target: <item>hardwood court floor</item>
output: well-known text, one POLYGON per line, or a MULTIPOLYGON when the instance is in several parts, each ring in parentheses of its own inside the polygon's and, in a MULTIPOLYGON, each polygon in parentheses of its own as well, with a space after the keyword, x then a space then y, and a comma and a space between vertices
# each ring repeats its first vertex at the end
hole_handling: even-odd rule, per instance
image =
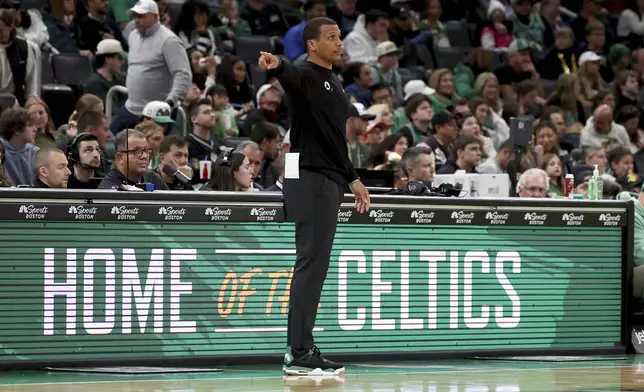
POLYGON ((274 391, 295 392, 316 391, 339 392, 513 392, 610 392, 615 391, 644 392, 644 357, 632 356, 625 360, 616 360, 573 362, 526 362, 465 360, 461 361, 442 361, 353 364, 347 367, 347 373, 343 378, 313 379, 283 379, 278 367, 269 366, 225 368, 221 374, 185 374, 136 376, 128 375, 107 375, 37 371, 0 373, 0 391, 32 392, 184 392, 243 391, 269 392, 274 391))

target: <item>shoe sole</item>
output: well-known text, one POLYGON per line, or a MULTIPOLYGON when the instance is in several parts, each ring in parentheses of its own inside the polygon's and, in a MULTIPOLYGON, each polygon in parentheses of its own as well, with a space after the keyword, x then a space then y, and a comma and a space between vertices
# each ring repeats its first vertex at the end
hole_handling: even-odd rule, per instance
POLYGON ((293 368, 283 367, 283 371, 286 376, 335 376, 342 375, 346 372, 344 367, 330 371, 326 371, 319 368, 314 369, 300 368, 293 368))

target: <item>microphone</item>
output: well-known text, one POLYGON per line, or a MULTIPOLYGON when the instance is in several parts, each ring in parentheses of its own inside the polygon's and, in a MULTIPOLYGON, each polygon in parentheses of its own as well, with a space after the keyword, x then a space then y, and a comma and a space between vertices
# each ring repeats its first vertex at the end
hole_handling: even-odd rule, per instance
POLYGON ((184 186, 190 186, 191 178, 182 172, 172 167, 167 165, 162 165, 162 172, 166 175, 174 180, 174 181, 179 183, 184 186))
POLYGON ((84 169, 91 170, 96 170, 100 169, 100 165, 96 166, 89 165, 82 162, 73 158, 70 158, 69 161, 72 162, 73 165, 76 165, 84 169))

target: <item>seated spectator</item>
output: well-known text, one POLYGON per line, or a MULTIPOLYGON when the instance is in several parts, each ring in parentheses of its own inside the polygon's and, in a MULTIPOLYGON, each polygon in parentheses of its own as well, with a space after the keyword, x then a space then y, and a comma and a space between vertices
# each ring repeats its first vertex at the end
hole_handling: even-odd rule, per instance
POLYGON ((640 87, 637 78, 637 74, 633 71, 628 70, 620 72, 617 76, 614 83, 615 87, 616 99, 614 111, 617 112, 623 107, 628 105, 638 107, 638 96, 640 91, 640 87))
POLYGON ((32 119, 27 110, 19 108, 5 110, 0 117, 0 141, 4 146, 4 165, 5 173, 14 185, 33 185, 36 178, 32 166, 34 156, 39 149, 34 144, 37 131, 32 119))
POLYGON ((512 141, 507 140, 500 146, 496 155, 487 159, 476 168, 477 172, 484 174, 507 174, 509 165, 515 159, 514 146, 512 141))
MULTIPOLYGON (((397 130, 409 122, 403 111, 398 110, 394 110, 394 97, 391 88, 378 84, 371 87, 370 91, 371 95, 371 105, 386 104, 393 115, 393 120, 392 131, 397 130)), ((418 81, 420 82, 424 85, 423 81, 418 81)))
POLYGON ((507 50, 512 41, 512 36, 510 28, 510 23, 506 23, 505 7, 499 0, 490 0, 487 12, 488 21, 482 31, 480 38, 480 44, 484 49, 497 52, 503 52, 507 50))
MULTIPOLYGON (((160 25, 161 25, 169 29, 171 28, 171 18, 166 9, 166 5, 165 0, 153 0, 157 5, 160 25)), ((135 19, 131 19, 123 29, 123 35, 126 40, 130 40, 129 39, 130 34, 136 29, 135 19)), ((122 12, 127 15, 129 10, 126 8, 135 3, 130 4, 125 6, 122 12)), ((112 8, 114 8, 114 2, 112 2, 112 8)), ((114 16, 118 18, 118 14, 114 16)), ((116 20, 121 23, 118 19, 116 20)), ((128 19, 129 21, 129 14, 128 19)))
POLYGON ((422 142, 431 135, 431 131, 430 126, 432 122, 433 112, 431 102, 429 98, 422 94, 415 94, 406 100, 405 109, 405 113, 410 122, 410 123, 399 129, 398 132, 406 132, 413 135, 412 146, 422 142))
POLYGON ((601 56, 603 56, 606 43, 606 27, 601 22, 596 20, 588 23, 585 28, 585 34, 584 36, 586 39, 585 45, 581 45, 584 51, 590 51, 595 53, 601 56))
POLYGON ((608 90, 602 90, 598 91, 593 100, 593 110, 594 110, 601 105, 608 105, 615 112, 616 104, 616 99, 615 95, 612 91, 607 89, 608 90))
POLYGON ((13 187, 14 185, 10 178, 8 176, 5 169, 5 151, 4 144, 0 143, 0 188, 2 188, 13 187))
POLYGON ((603 181, 603 200, 616 200, 618 195, 618 194, 622 192, 622 187, 614 181, 605 180, 601 180, 603 181))
POLYGON ((373 105, 367 109, 367 113, 375 116, 375 119, 371 121, 368 125, 368 129, 375 125, 377 125, 384 134, 385 137, 390 135, 393 131, 392 128, 394 125, 394 117, 393 113, 391 109, 388 105, 384 104, 376 104, 378 105, 373 105))
POLYGON ((413 147, 406 150, 402 156, 399 166, 402 170, 408 181, 420 181, 427 185, 429 185, 433 183, 436 171, 434 155, 430 149, 422 147, 413 147))
POLYGON ((215 34, 208 26, 210 15, 210 8, 199 0, 189 0, 184 2, 177 20, 174 25, 173 30, 181 40, 186 49, 193 49, 198 51, 207 57, 215 55, 218 49, 216 46, 215 34))
MULTIPOLYGON (((83 86, 83 92, 87 94, 91 94, 101 99, 106 106, 106 101, 107 93, 113 86, 125 86, 125 76, 120 72, 125 61, 126 55, 119 41, 112 39, 105 39, 100 42, 96 48, 94 61, 96 70, 88 79, 83 86)), ((119 96, 121 94, 115 94, 113 98, 113 107, 121 107, 124 103, 123 98, 119 96)))
POLYGON ((217 61, 217 56, 211 55, 205 58, 203 53, 192 46, 187 52, 190 61, 192 74, 192 83, 197 86, 201 96, 201 91, 205 91, 210 87, 216 84, 217 61))
POLYGON ((367 146, 361 142, 360 137, 365 133, 368 122, 373 120, 377 117, 366 112, 363 105, 358 103, 354 103, 349 106, 348 114, 346 124, 346 137, 349 157, 355 168, 365 168, 369 150, 367 146))
POLYGON ((576 73, 578 70, 579 51, 575 48, 575 38, 571 28, 565 27, 560 27, 555 32, 555 39, 554 46, 550 47, 541 61, 536 65, 542 79, 557 80, 560 74, 565 73, 565 74, 576 73))
POLYGON ((24 105, 25 101, 31 97, 38 96, 39 89, 35 54, 28 44, 26 40, 15 36, 15 20, 13 10, 4 9, 0 9, 0 68, 2 72, 0 75, 0 94, 11 94, 15 96, 20 105, 24 105))
POLYGON ((49 36, 47 28, 44 24, 39 10, 35 9, 21 10, 21 2, 18 0, 6 0, 4 4, 0 4, 0 8, 11 7, 6 9, 13 9, 16 31, 16 36, 33 43, 44 52, 51 52, 51 46, 49 43, 49 36))
POLYGON ((434 154, 436 167, 438 171, 446 164, 448 159, 452 154, 451 144, 458 138, 458 127, 454 118, 450 112, 446 111, 442 111, 433 116, 431 122, 435 133, 424 142, 434 154))
POLYGON ((202 184, 210 178, 201 178, 200 167, 200 161, 205 161, 216 162, 224 142, 222 139, 211 131, 217 123, 217 118, 214 114, 212 106, 208 100, 203 99, 191 105, 188 109, 187 114, 192 124, 193 131, 187 138, 190 164, 195 174, 193 180, 193 184, 202 184))
POLYGON ((586 125, 581 135, 581 145, 585 147, 602 147, 608 150, 619 146, 628 148, 630 141, 629 136, 623 126, 616 124, 613 120, 613 110, 605 104, 596 109, 593 116, 593 120, 586 125))
POLYGON ((259 146, 254 142, 249 140, 243 142, 238 145, 235 151, 243 153, 247 158, 250 166, 251 178, 251 185, 248 191, 261 191, 264 189, 259 184, 261 167, 263 159, 263 155, 261 150, 259 146))
POLYGON ((437 69, 432 72, 429 83, 429 87, 435 90, 434 94, 429 97, 432 104, 432 110, 436 113, 440 111, 445 110, 448 106, 452 105, 453 101, 459 98, 454 89, 453 76, 452 72, 448 69, 437 69))
POLYGON ((41 149, 47 149, 56 148, 56 131, 51 116, 50 111, 46 103, 41 98, 33 97, 26 102, 25 107, 32 118, 33 123, 37 129, 37 136, 34 144, 41 149))
POLYGON ((626 176, 621 176, 617 178, 615 184, 623 190, 623 191, 633 193, 639 194, 642 192, 642 188, 644 181, 636 175, 630 175, 626 176))
POLYGON ((74 0, 49 0, 49 9, 42 11, 42 17, 49 36, 49 42, 56 52, 67 54, 80 54, 91 58, 92 52, 88 50, 79 50, 77 38, 78 32, 77 28, 76 3, 74 0))
POLYGON ((601 57, 593 52, 584 52, 579 59, 579 66, 580 68, 578 73, 581 86, 581 93, 580 100, 585 107, 592 107, 592 100, 598 91, 605 89, 607 87, 606 83, 602 78, 600 71, 600 65, 601 57))
POLYGON ((398 69, 399 63, 399 59, 402 55, 402 50, 397 47, 392 41, 386 41, 378 44, 376 51, 378 59, 376 64, 371 67, 371 81, 370 86, 378 84, 391 88, 394 93, 396 102, 402 102, 403 98, 403 90, 402 79, 398 69))
POLYGON ((278 109, 282 103, 282 91, 276 86, 272 84, 265 84, 257 91, 257 108, 250 111, 246 118, 240 135, 244 137, 250 137, 253 127, 259 122, 264 121, 278 125, 279 125, 278 109))
POLYGON ((105 177, 98 186, 98 189, 111 189, 126 185, 134 186, 139 183, 149 183, 153 184, 155 190, 169 190, 164 180, 156 173, 148 170, 150 157, 152 153, 144 134, 136 130, 127 129, 120 132, 116 135, 116 157, 115 166, 105 177))
POLYGON ((644 2, 636 0, 626 2, 627 6, 621 14, 617 26, 616 33, 619 38, 627 38, 633 47, 638 47, 642 45, 644 33, 644 24, 642 16, 644 13, 644 2))
POLYGON ((538 96, 539 92, 538 88, 532 80, 526 80, 516 85, 516 90, 519 104, 526 115, 535 118, 539 118, 543 107, 541 103, 545 103, 543 99, 538 96))
POLYGON ((483 134, 481 125, 474 115, 469 112, 456 114, 455 117, 459 131, 459 136, 466 135, 470 135, 481 142, 482 150, 482 158, 486 159, 487 158, 496 156, 496 151, 492 139, 483 134))
POLYGON ((471 112, 481 125, 483 132, 487 134, 492 140, 494 146, 498 146, 510 137, 509 128, 501 116, 500 116, 490 109, 483 99, 479 97, 475 97, 468 102, 468 104, 461 113, 469 113, 471 112))
MULTIPOLYGON (((570 26, 573 30, 575 36, 580 43, 587 38, 587 27, 589 23, 596 21, 600 24, 607 22, 603 15, 603 0, 583 0, 581 9, 577 15, 577 17, 571 21, 570 26)), ((586 50, 592 50, 591 48, 586 50)))
POLYGON ((455 174, 458 170, 463 170, 467 173, 474 174, 478 173, 475 168, 481 163, 482 149, 482 144, 478 139, 471 135, 464 135, 455 140, 452 147, 453 154, 442 168, 438 170, 437 174, 455 174))
POLYGON ((204 190, 213 191, 224 191, 229 192, 252 191, 252 171, 249 160, 243 153, 231 150, 226 150, 217 160, 213 168, 213 173, 212 177, 206 186, 204 190))
POLYGON ((564 23, 567 23, 566 17, 561 13, 561 0, 540 0, 540 14, 544 27, 543 41, 545 49, 551 47, 555 42, 555 32, 562 27, 564 23))
MULTIPOLYGON (((106 157, 105 150, 107 147, 109 139, 112 135, 109 129, 107 117, 102 112, 86 111, 78 118, 78 133, 88 133, 94 135, 97 139, 101 157, 100 167, 96 175, 99 177, 104 177, 109 171, 113 162, 106 157)), ((62 146, 60 143, 59 147, 62 151, 62 146)))
POLYGON ((411 10, 403 3, 401 7, 392 6, 389 10, 389 18, 390 18, 388 34, 389 39, 399 47, 401 47, 410 42, 418 35, 417 27, 417 16, 416 12, 411 10))
POLYGON ((236 120, 237 113, 230 105, 226 88, 220 85, 215 85, 207 91, 207 96, 212 102, 213 113, 217 119, 217 122, 214 128, 214 132, 216 136, 221 138, 230 137, 235 137, 239 135, 239 131, 236 120))
POLYGON ((475 82, 478 76, 483 73, 492 71, 494 52, 480 48, 472 48, 468 54, 465 62, 457 65, 454 69, 454 84, 456 93, 461 97, 468 100, 474 97, 477 93, 475 89, 475 82))
POLYGON ((253 93, 247 73, 246 64, 240 57, 229 55, 222 59, 222 62, 218 68, 216 79, 216 84, 223 85, 227 90, 230 103, 238 105, 243 105, 251 103, 254 99, 253 93))
POLYGON ((373 10, 364 15, 360 15, 354 26, 353 31, 347 35, 344 41, 344 45, 349 56, 350 62, 360 62, 368 64, 375 64, 377 60, 377 54, 376 50, 378 43, 383 42, 387 40, 387 30, 389 27, 389 20, 387 14, 379 10, 373 10))
POLYGON ((161 143, 164 138, 164 128, 152 120, 146 119, 137 125, 135 129, 143 134, 148 144, 148 148, 150 149, 149 164, 149 169, 154 170, 158 168, 160 161, 160 147, 161 143))
POLYGON ((96 189, 99 183, 91 180, 98 176, 101 165, 101 149, 99 146, 99 140, 95 135, 88 133, 82 133, 70 141, 67 149, 67 153, 71 174, 68 180, 67 188, 74 189, 96 189))
POLYGON ((632 154, 634 154, 644 147, 644 132, 639 129, 639 124, 641 113, 635 106, 628 105, 620 108, 615 117, 615 122, 625 128, 629 136, 630 142, 628 147, 632 154))
POLYGON ((516 101, 517 97, 512 87, 513 84, 518 83, 524 80, 531 79, 537 83, 540 77, 532 61, 531 52, 531 48, 528 42, 524 40, 519 39, 513 41, 508 48, 509 59, 508 64, 499 68, 494 71, 501 88, 501 97, 506 101, 516 101))
POLYGON ((611 83, 614 81, 616 75, 623 71, 630 69, 631 50, 625 44, 615 44, 610 47, 608 57, 607 55, 608 65, 603 76, 606 82, 611 83))
POLYGON ((357 0, 335 0, 335 6, 327 9, 327 15, 336 22, 341 31, 342 38, 344 39, 353 29, 358 20, 360 14, 357 12, 356 8, 357 0))
POLYGON ((171 135, 164 138, 159 147, 160 161, 158 169, 156 169, 156 173, 163 179, 170 190, 194 190, 191 184, 185 184, 166 174, 164 167, 169 167, 172 171, 177 170, 186 177, 192 179, 194 174, 193 170, 189 165, 189 158, 188 145, 184 139, 178 136, 171 135))
POLYGON ((575 186, 574 193, 583 195, 585 199, 588 197, 588 184, 593 175, 593 171, 590 167, 586 167, 578 171, 575 175, 574 182, 575 186))
POLYGON ((37 178, 34 186, 37 188, 68 188, 68 180, 71 172, 68 166, 68 161, 63 152, 57 149, 39 149, 36 153, 33 159, 32 166, 37 178))
POLYGON ((169 104, 165 102, 159 101, 152 101, 145 105, 142 114, 140 123, 149 120, 155 123, 164 130, 164 133, 167 133, 167 129, 170 125, 176 123, 171 117, 171 108, 169 104))
POLYGON ((382 122, 378 122, 375 120, 368 125, 362 139, 367 147, 368 151, 372 152, 378 145, 384 141, 384 139, 390 135, 388 127, 382 122))
POLYGON ((270 0, 247 0, 245 5, 243 5, 240 11, 240 16, 249 23, 253 35, 259 35, 283 37, 290 28, 282 11, 277 4, 270 0))
POLYGON ((215 33, 219 35, 227 49, 234 49, 234 38, 239 37, 247 36, 251 35, 251 27, 247 21, 240 17, 239 10, 239 6, 237 0, 230 0, 225 3, 223 1, 220 5, 220 10, 219 15, 211 18, 210 23, 214 28, 215 33))
POLYGON ((101 113, 105 113, 105 106, 102 100, 97 96, 88 93, 83 95, 79 99, 76 103, 74 111, 70 117, 70 120, 74 121, 78 121, 79 117, 86 111, 93 111, 101 113))
MULTIPOLYGON (((612 175, 608 174, 608 161, 606 151, 604 148, 591 147, 587 147, 583 149, 583 156, 584 164, 589 168, 593 168, 597 165, 601 177, 608 180, 616 180, 612 175)), ((576 170, 581 165, 577 165, 576 170)))
POLYGON ((279 154, 280 132, 277 126, 268 122, 257 122, 253 129, 250 136, 250 140, 256 143, 262 152, 263 158, 259 172, 257 183, 263 188, 268 188, 274 185, 280 174, 280 172, 277 168, 274 163, 279 154))
POLYGON ((548 175, 549 181, 548 197, 553 198, 564 195, 565 187, 563 165, 560 156, 552 153, 549 153, 544 155, 541 160, 540 169, 544 170, 548 175))
POLYGON ((89 50, 94 54, 101 40, 110 38, 115 39, 121 43, 122 47, 127 49, 128 45, 123 35, 119 26, 111 19, 107 17, 109 2, 106 0, 87 0, 87 6, 88 14, 81 17, 78 22, 78 36, 79 48, 82 50, 89 50))
POLYGON ((476 96, 481 97, 488 106, 490 110, 498 115, 502 113, 503 105, 501 98, 501 93, 499 83, 497 77, 492 73, 488 72, 484 72, 477 77, 475 83, 475 88, 476 96))
POLYGON ((326 16, 326 0, 310 0, 303 4, 303 9, 305 18, 302 22, 292 27, 286 34, 283 41, 285 55, 289 60, 294 61, 306 53, 306 49, 304 45, 303 36, 303 32, 307 22, 313 18, 326 16))
POLYGON ((572 73, 570 74, 562 74, 559 78, 555 90, 548 100, 548 105, 559 106, 564 113, 564 120, 567 127, 573 127, 578 128, 583 126, 586 122, 586 117, 583 105, 579 98, 581 94, 581 84, 577 74, 572 73))
POLYGON ((608 156, 608 160, 609 166, 608 173, 615 177, 619 184, 620 180, 625 177, 630 177, 632 178, 631 182, 634 182, 639 178, 635 172, 633 157, 631 153, 627 148, 621 147, 616 147, 609 151, 608 156))
POLYGON ((517 193, 519 198, 546 198, 549 188, 549 178, 547 173, 541 169, 533 168, 522 173, 517 184, 517 193))
POLYGON ((408 137, 402 133, 396 133, 387 137, 370 152, 368 159, 366 159, 365 168, 372 170, 394 170, 396 166, 400 161, 405 152, 409 148, 408 137))
POLYGON ((537 51, 542 51, 544 48, 543 35, 544 37, 545 27, 541 18, 538 14, 532 11, 532 5, 530 0, 512 0, 512 8, 515 14, 510 17, 510 21, 512 22, 512 33, 514 37, 527 41, 531 47, 537 51))
POLYGON ((264 191, 269 192, 282 192, 285 172, 285 160, 286 154, 279 152, 277 157, 274 162, 274 166, 279 174, 274 184, 269 187, 265 188, 264 191))
POLYGON ((574 133, 568 134, 566 125, 564 119, 564 113, 559 107, 553 106, 547 106, 542 112, 539 121, 542 122, 548 122, 552 124, 558 136, 559 144, 561 150, 569 152, 580 146, 579 138, 580 134, 576 134, 574 133))
POLYGON ((419 28, 421 31, 425 30, 431 32, 433 37, 434 45, 438 47, 447 48, 451 46, 445 29, 442 23, 440 22, 442 13, 442 5, 440 0, 428 0, 425 2, 426 6, 424 13, 425 18, 420 23, 419 28))
POLYGON ((367 64, 361 62, 357 62, 348 65, 344 73, 343 78, 348 85, 345 89, 347 96, 355 98, 355 102, 362 104, 365 107, 369 107, 371 98, 370 95, 370 88, 373 82, 372 81, 371 67, 367 64))
POLYGON ((538 167, 546 154, 553 154, 561 158, 563 166, 564 173, 572 173, 574 164, 568 152, 560 149, 559 138, 554 125, 548 122, 539 122, 534 129, 533 133, 534 135, 533 147, 531 151, 525 155, 522 164, 524 169, 538 167))

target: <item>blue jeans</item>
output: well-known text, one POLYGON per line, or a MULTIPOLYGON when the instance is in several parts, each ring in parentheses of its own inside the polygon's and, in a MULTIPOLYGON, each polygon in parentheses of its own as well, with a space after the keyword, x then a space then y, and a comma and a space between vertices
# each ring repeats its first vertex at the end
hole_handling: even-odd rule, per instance
POLYGON ((139 116, 132 113, 123 106, 118 111, 111 120, 110 129, 112 133, 116 134, 122 130, 127 129, 134 128, 139 122, 139 116))

